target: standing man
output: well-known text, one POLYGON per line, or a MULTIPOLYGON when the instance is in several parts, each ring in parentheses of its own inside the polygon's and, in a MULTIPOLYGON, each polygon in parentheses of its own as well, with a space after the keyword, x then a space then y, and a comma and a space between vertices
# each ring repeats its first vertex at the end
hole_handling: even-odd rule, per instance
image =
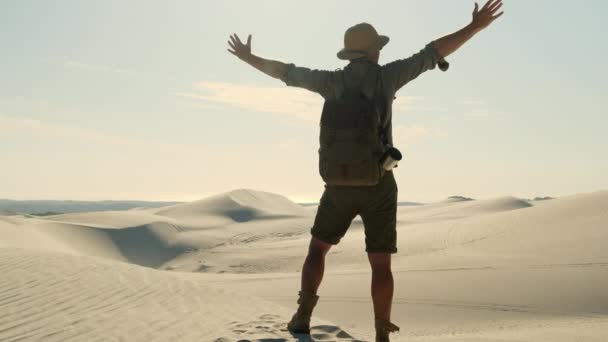
MULTIPOLYGON (((501 16, 502 0, 489 0, 482 8, 476 3, 470 23, 458 31, 431 42, 423 49, 410 57, 382 65, 378 64, 381 49, 389 42, 389 38, 379 34, 370 24, 362 23, 349 28, 344 35, 344 48, 338 52, 337 57, 350 63, 342 70, 332 71, 314 70, 263 58, 252 54, 250 34, 245 45, 235 33, 228 42, 230 53, 271 77, 281 80, 289 86, 301 87, 320 94, 326 101, 342 97, 345 93, 355 90, 378 103, 383 118, 382 122, 387 145, 392 147, 392 102, 397 91, 424 72, 438 67, 445 72, 450 65, 443 59, 457 50, 466 42, 501 16), (367 77, 375 71, 379 77, 367 77)), ((326 184, 311 232, 312 237, 302 271, 301 286, 298 303, 299 308, 288 324, 288 329, 293 333, 309 333, 312 312, 318 300, 317 291, 323 278, 325 257, 332 245, 336 245, 345 234, 355 216, 360 215, 364 223, 366 248, 372 271, 371 293, 373 302, 377 342, 389 342, 389 333, 400 330, 390 319, 394 283, 391 268, 391 254, 397 252, 396 239, 397 185, 392 171, 387 171, 377 184, 370 186, 335 186, 326 184)))

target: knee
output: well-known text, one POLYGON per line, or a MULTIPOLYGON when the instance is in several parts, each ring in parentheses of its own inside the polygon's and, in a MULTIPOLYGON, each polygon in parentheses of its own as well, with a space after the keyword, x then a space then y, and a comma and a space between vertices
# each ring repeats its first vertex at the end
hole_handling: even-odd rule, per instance
POLYGON ((315 261, 323 261, 326 255, 330 249, 331 245, 318 239, 313 238, 309 246, 308 254, 307 259, 315 261))
POLYGON ((387 253, 368 253, 368 257, 371 268, 373 272, 391 273, 391 255, 387 253))
POLYGON ((379 277, 391 277, 392 275, 391 263, 389 262, 372 262, 371 264, 370 262, 372 273, 373 275, 379 277))
POLYGON ((381 265, 383 266, 378 266, 372 267, 372 273, 377 276, 389 277, 392 276, 392 271, 390 265, 381 265))
POLYGON ((312 248, 310 248, 308 254, 307 259, 309 259, 311 261, 323 261, 325 257, 326 253, 326 252, 320 249, 312 248))

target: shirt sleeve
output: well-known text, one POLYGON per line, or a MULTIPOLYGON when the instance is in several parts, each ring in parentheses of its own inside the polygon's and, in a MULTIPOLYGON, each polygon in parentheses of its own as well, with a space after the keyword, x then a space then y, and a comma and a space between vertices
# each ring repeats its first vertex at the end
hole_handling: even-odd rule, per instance
POLYGON ((383 66, 383 75, 387 75, 395 92, 412 80, 416 78, 421 74, 428 70, 432 70, 438 65, 441 70, 445 71, 449 68, 449 64, 438 54, 436 49, 432 43, 428 43, 422 50, 408 58, 397 60, 383 66))
POLYGON ((282 80, 288 86, 303 88, 319 94, 325 97, 330 93, 333 72, 324 70, 313 70, 303 67, 298 67, 293 64, 288 64, 282 80))

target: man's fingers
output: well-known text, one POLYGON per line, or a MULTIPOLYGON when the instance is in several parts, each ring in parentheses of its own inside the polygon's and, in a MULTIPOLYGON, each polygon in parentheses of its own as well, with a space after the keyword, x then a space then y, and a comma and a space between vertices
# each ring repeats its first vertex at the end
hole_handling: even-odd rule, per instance
POLYGON ((235 36, 231 36, 230 38, 233 45, 236 45, 234 46, 238 45, 238 44, 235 38, 233 37, 235 36))
POLYGON ((501 12, 498 14, 492 17, 493 20, 495 20, 504 14, 504 10, 503 12, 501 12))
POLYGON ((231 40, 235 46, 238 45, 239 45, 239 43, 237 39, 238 37, 237 38, 236 34, 234 34, 230 36, 231 40))
POLYGON ((228 41, 229 46, 234 50, 236 51, 236 47, 235 46, 232 42, 228 41))
POLYGON ((499 6, 498 6, 489 13, 492 15, 494 15, 501 9, 502 5, 502 4, 499 6))
POLYGON ((484 5, 481 10, 482 10, 482 11, 486 9, 497 0, 488 0, 484 5))
POLYGON ((479 9, 479 6, 477 2, 475 2, 474 13, 475 14, 477 14, 479 9))
POLYGON ((489 8, 490 13, 494 14, 497 10, 501 8, 503 4, 502 1, 498 1, 497 3, 490 7, 489 8))
POLYGON ((236 56, 236 52, 229 49, 227 49, 227 51, 236 56))
POLYGON ((240 45, 244 45, 240 39, 238 35, 235 34, 236 39, 240 45))
POLYGON ((248 36, 247 42, 247 46, 250 46, 251 44, 252 36, 250 33, 248 36))

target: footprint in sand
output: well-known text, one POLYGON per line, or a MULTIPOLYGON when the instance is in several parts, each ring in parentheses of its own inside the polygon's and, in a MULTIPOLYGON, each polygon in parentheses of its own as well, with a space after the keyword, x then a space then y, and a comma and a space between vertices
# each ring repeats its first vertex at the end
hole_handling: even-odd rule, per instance
MULTIPOLYGON (((280 316, 271 314, 263 314, 256 320, 248 322, 242 322, 234 321, 230 323, 231 331, 238 336, 243 336, 236 342, 287 342, 292 341, 303 342, 340 341, 363 342, 355 339, 350 335, 339 327, 327 325, 312 326, 310 335, 298 334, 292 334, 288 332, 286 327, 287 323, 280 316)), ((219 338, 213 342, 227 342, 232 340, 224 338, 219 338)))

